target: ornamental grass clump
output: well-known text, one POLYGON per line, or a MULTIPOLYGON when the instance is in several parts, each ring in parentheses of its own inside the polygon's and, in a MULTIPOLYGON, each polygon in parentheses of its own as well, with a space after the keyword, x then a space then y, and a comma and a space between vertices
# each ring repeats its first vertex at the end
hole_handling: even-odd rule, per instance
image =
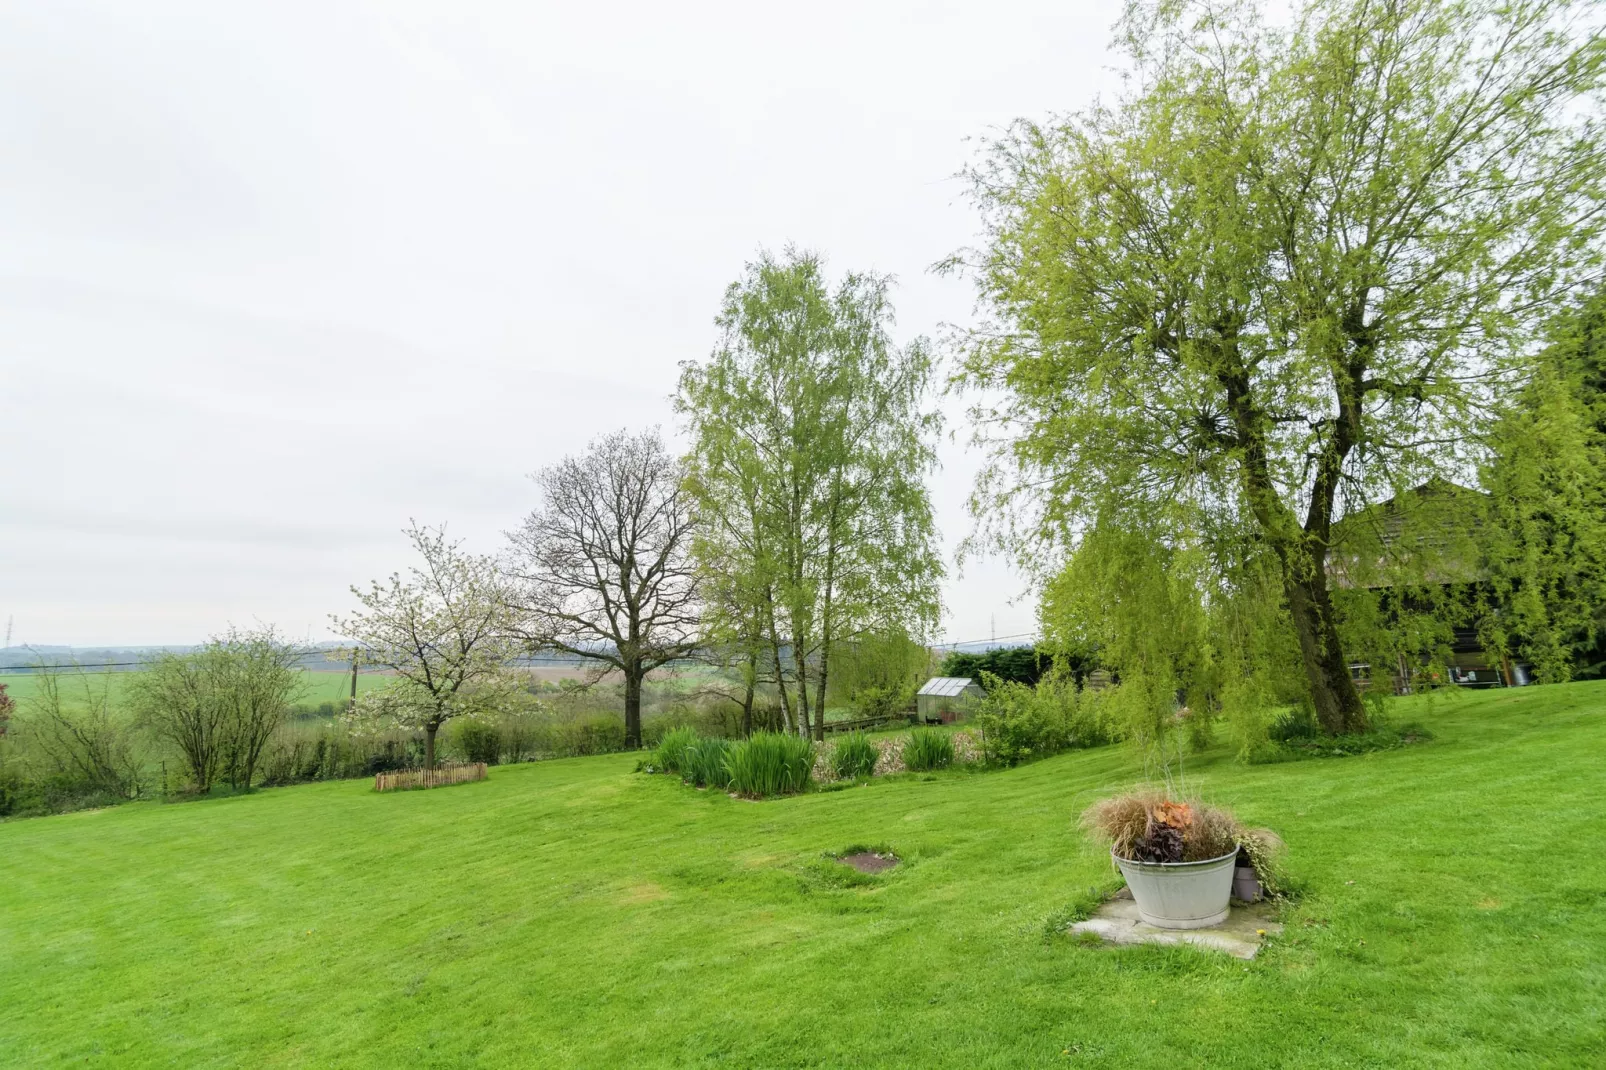
POLYGON ((865 733, 856 731, 839 738, 836 742, 831 758, 832 769, 839 779, 849 779, 872 775, 879 757, 879 751, 865 733))
POLYGON ((814 749, 812 741, 787 733, 759 732, 732 745, 726 757, 730 789, 741 796, 758 797, 801 792, 809 782, 814 760, 814 749))
POLYGON ((651 765, 655 771, 681 774, 688 749, 696 745, 699 739, 698 734, 694 728, 683 726, 672 730, 665 734, 654 754, 651 765))
POLYGON ((909 733, 903 752, 904 764, 908 770, 918 772, 934 770, 947 767, 953 763, 955 755, 953 741, 948 733, 937 729, 915 729, 909 733))
POLYGON ((730 782, 730 773, 726 762, 731 748, 731 742, 721 737, 699 738, 681 752, 679 772, 684 782, 699 787, 726 788, 730 782))
POLYGON ((1117 796, 1094 803, 1082 816, 1083 825, 1108 844, 1115 855, 1130 861, 1165 863, 1208 861, 1231 853, 1245 841, 1246 831, 1229 810, 1198 802, 1176 802, 1157 792, 1140 792, 1117 796))

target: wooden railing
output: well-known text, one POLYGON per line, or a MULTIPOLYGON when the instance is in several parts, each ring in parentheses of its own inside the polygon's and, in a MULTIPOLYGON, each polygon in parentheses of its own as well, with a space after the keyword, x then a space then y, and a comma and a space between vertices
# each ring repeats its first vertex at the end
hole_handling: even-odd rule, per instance
POLYGON ((827 721, 823 730, 828 733, 862 730, 872 730, 904 724, 913 713, 913 710, 884 717, 869 717, 838 721, 827 721))
POLYGON ((458 763, 440 765, 432 769, 419 769, 377 774, 375 778, 374 790, 378 792, 430 788, 486 779, 487 769, 486 763, 458 763))

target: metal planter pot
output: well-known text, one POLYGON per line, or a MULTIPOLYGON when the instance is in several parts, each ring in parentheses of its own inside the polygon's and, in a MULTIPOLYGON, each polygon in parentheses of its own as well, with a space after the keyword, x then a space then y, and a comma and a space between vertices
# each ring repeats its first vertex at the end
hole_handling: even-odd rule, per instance
POLYGON ((1211 860, 1179 863, 1150 863, 1124 859, 1112 854, 1132 893, 1142 920, 1157 927, 1172 929, 1191 929, 1208 927, 1226 921, 1237 853, 1236 847, 1232 852, 1211 860))

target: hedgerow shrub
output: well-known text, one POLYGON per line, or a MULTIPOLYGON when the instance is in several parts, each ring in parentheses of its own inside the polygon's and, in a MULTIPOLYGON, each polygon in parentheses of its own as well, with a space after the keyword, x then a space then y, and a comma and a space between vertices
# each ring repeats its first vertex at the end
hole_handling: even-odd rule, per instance
POLYGON ((528 728, 530 752, 539 757, 574 757, 617 752, 625 749, 625 731, 622 717, 613 713, 595 712, 591 713, 563 713, 541 717, 528 728))
POLYGON ((1029 759, 1053 754, 1067 749, 1098 745, 1111 741, 1117 735, 1105 703, 1096 692, 1079 690, 1067 674, 1049 673, 1034 686, 985 676, 989 694, 979 705, 974 719, 980 733, 983 758, 990 764, 1010 766, 1029 759))
POLYGON ((894 719, 912 703, 912 689, 890 686, 867 686, 856 692, 850 703, 857 717, 884 720, 894 719))
POLYGON ((932 727, 912 730, 903 749, 903 758, 906 768, 914 772, 928 771, 947 767, 953 763, 955 755, 953 741, 947 732, 932 727))
POLYGON ((456 737, 457 748, 467 762, 493 765, 499 762, 503 748, 502 733, 498 726, 485 719, 463 719, 457 728, 456 737))
POLYGON ((872 775, 880 752, 863 732, 852 732, 838 738, 830 758, 832 769, 839 778, 846 779, 872 775))
POLYGON ((814 756, 812 741, 787 733, 759 732, 731 746, 726 759, 731 789, 741 794, 751 796, 765 796, 801 792, 810 780, 814 756))
POLYGON ((421 766, 424 758, 422 741, 407 731, 354 732, 341 722, 319 724, 303 722, 282 726, 263 753, 260 783, 271 787, 309 781, 356 778, 421 766))

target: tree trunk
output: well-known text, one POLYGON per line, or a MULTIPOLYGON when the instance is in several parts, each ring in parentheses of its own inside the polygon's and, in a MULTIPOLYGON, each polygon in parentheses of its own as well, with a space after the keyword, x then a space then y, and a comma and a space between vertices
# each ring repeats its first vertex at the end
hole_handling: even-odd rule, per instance
POLYGON ((625 692, 625 745, 627 749, 639 749, 642 744, 641 717, 641 702, 642 680, 639 668, 632 667, 626 671, 625 692))
POLYGON ((753 724, 753 709, 756 686, 756 653, 750 652, 745 672, 745 687, 742 705, 743 712, 742 721, 742 738, 751 737, 753 724))
POLYGON ((796 667, 798 696, 798 733, 801 738, 809 738, 811 730, 811 722, 806 660, 803 654, 802 640, 794 632, 793 649, 793 660, 796 667))
POLYGON ((766 615, 770 650, 773 660, 776 685, 782 707, 783 727, 789 731, 792 723, 790 702, 785 681, 777 624, 775 620, 773 590, 766 587, 765 593, 766 615))
POLYGON ((825 706, 829 661, 829 653, 830 647, 828 639, 822 651, 820 672, 817 689, 817 699, 815 704, 816 714, 813 737, 816 741, 823 742, 825 731, 825 706))
POLYGON ((1325 733, 1333 735, 1366 731, 1368 724, 1365 709, 1343 653, 1336 624, 1336 615, 1327 584, 1326 572, 1322 563, 1299 559, 1284 554, 1285 595, 1298 642, 1317 719, 1325 733))
POLYGON ((432 722, 425 726, 426 740, 425 769, 431 769, 435 768, 435 740, 439 725, 432 722))

